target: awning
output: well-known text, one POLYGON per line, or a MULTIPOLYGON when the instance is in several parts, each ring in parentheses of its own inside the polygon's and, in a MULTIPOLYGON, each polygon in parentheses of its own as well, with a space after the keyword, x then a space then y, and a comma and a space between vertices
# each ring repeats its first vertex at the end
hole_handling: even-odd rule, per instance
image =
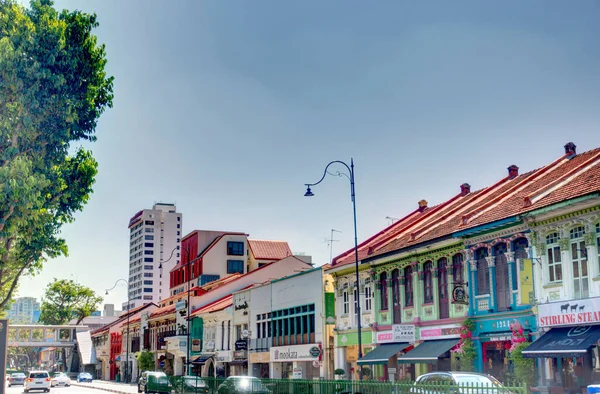
POLYGON ((244 365, 248 363, 248 360, 233 360, 228 363, 231 365, 244 365))
POLYGON ((400 352, 404 349, 409 346, 409 343, 393 343, 389 344, 383 344, 378 346, 374 349, 365 355, 356 362, 359 364, 386 364, 390 358, 394 356, 400 352))
POLYGON ((455 339, 429 340, 423 342, 414 348, 414 349, 398 358, 398 363, 425 363, 429 364, 433 363, 437 363, 439 356, 445 353, 461 341, 457 338, 455 339))
POLYGON ((209 359, 213 357, 213 355, 211 354, 203 354, 196 358, 197 359, 192 360, 192 364, 205 364, 209 359))
POLYGON ((581 326, 557 328, 553 328, 534 342, 522 352, 524 357, 534 358, 536 357, 545 358, 578 357, 587 352, 589 348, 595 344, 600 338, 600 325, 593 326, 581 326))
POLYGON ((115 360, 116 361, 120 361, 121 357, 120 355, 116 357, 115 360))

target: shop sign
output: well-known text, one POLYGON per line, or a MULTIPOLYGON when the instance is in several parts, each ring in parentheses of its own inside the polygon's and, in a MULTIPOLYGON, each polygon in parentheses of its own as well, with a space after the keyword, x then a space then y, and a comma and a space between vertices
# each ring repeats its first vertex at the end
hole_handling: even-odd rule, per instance
POLYGON ((334 325, 336 321, 335 312, 335 293, 331 292, 327 292, 326 294, 325 292, 325 320, 327 325, 334 325))
POLYGON ((185 309, 187 305, 187 301, 185 300, 180 301, 176 302, 176 311, 179 311, 185 309))
POLYGON ((460 337, 460 325, 440 325, 442 326, 426 327, 421 328, 419 334, 420 340, 433 340, 451 338, 456 338, 460 337))
POLYGON ((246 351, 247 350, 237 350, 239 351, 234 351, 233 356, 234 359, 241 359, 245 360, 247 358, 246 351))
POLYGON ((270 360, 270 353, 268 352, 255 352, 249 354, 249 359, 250 363, 268 363, 270 360))
POLYGON ((302 379, 303 375, 302 371, 303 372, 301 367, 294 367, 293 370, 293 379, 302 379))
POLYGON ((247 350, 248 345, 247 340, 237 340, 235 343, 235 350, 247 350))
POLYGON ((313 344, 311 345, 298 345, 275 347, 270 348, 270 357, 271 361, 276 362, 305 361, 309 361, 318 360, 321 354, 321 351, 318 345, 313 344))
POLYGON ((231 360, 231 352, 229 351, 218 351, 215 357, 215 360, 218 362, 230 362, 231 360))
POLYGON ((393 325, 391 331, 385 331, 377 332, 376 337, 376 342, 379 344, 385 343, 404 342, 415 343, 415 325, 393 325))
POLYGON ((600 297, 592 298, 567 301, 551 303, 538 304, 539 327, 551 327, 577 325, 600 323, 600 297))
POLYGON ((507 341, 511 340, 512 336, 510 335, 497 335, 495 336, 485 337, 479 338, 483 341, 490 342, 500 342, 507 341))
POLYGON ((192 339, 192 351, 195 352, 200 352, 201 350, 201 340, 199 339, 192 339))
MULTIPOLYGON (((341 346, 346 347, 353 346, 358 344, 358 337, 357 333, 343 333, 335 336, 336 346, 341 346)), ((372 331, 370 329, 366 330, 364 328, 361 334, 363 344, 372 343, 373 339, 372 331)))

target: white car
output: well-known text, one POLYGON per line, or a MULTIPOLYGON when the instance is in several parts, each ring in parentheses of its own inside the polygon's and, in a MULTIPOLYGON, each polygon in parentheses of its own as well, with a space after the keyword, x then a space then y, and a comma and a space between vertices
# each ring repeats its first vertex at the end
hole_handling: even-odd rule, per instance
POLYGON ((51 387, 61 386, 68 387, 71 385, 71 379, 64 373, 58 373, 58 374, 54 376, 51 380, 51 387))
POLYGON ((51 387, 51 379, 47 371, 31 371, 25 381, 24 392, 27 393, 34 390, 40 390, 45 392, 49 392, 51 387))

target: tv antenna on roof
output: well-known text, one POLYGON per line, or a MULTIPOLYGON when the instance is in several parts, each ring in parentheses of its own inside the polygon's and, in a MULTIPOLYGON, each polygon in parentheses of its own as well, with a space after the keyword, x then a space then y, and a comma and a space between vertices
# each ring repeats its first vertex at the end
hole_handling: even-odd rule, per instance
POLYGON ((341 233, 343 232, 333 229, 331 229, 331 234, 329 239, 326 239, 326 242, 328 242, 328 245, 330 249, 330 256, 329 263, 333 262, 332 261, 333 247, 333 242, 339 242, 339 240, 334 239, 334 232, 341 233))
POLYGON ((390 225, 399 220, 399 218, 392 217, 390 216, 386 216, 386 220, 390 221, 389 222, 388 225, 390 225))

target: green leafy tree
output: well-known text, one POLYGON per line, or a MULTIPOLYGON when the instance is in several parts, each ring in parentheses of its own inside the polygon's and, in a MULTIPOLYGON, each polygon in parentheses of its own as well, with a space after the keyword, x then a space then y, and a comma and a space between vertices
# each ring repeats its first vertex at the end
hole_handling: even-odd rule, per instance
POLYGON ((63 224, 72 222, 76 212, 81 210, 89 198, 97 171, 97 164, 90 151, 82 148, 73 149, 73 143, 95 140, 95 130, 99 117, 112 103, 113 78, 107 76, 105 70, 106 60, 105 49, 91 32, 98 24, 95 16, 77 11, 56 11, 51 0, 32 0, 29 9, 12 0, 0 0, 0 310, 9 303, 22 275, 33 275, 39 272, 47 259, 67 254, 67 247, 59 232, 63 224))
POLYGON ((99 306, 103 299, 99 296, 91 289, 77 283, 72 280, 63 279, 59 280, 56 279, 47 286, 40 309, 40 322, 44 324, 53 325, 67 324, 73 319, 77 319, 77 324, 81 323, 84 318, 91 315, 99 306))
POLYGON ((140 371, 152 371, 155 369, 154 354, 154 353, 147 351, 142 351, 144 352, 140 352, 137 356, 137 359, 140 371))

